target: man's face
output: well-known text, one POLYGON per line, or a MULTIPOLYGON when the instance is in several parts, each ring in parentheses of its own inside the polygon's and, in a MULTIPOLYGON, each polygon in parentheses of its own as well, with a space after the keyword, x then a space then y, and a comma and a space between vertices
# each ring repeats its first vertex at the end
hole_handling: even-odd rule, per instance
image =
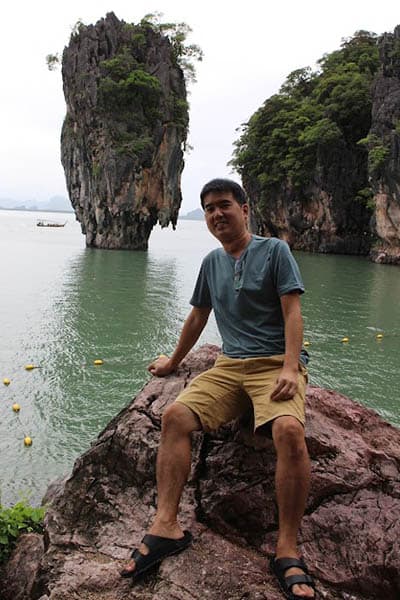
POLYGON ((209 192, 204 199, 204 209, 206 222, 209 230, 221 243, 228 242, 243 235, 247 230, 248 208, 247 204, 240 205, 234 197, 231 192, 209 192))

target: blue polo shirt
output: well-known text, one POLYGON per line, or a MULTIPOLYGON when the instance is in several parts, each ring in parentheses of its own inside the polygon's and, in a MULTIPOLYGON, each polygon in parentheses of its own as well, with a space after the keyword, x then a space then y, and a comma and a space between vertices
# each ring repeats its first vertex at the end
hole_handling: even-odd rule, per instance
MULTIPOLYGON (((278 355, 285 353, 284 321, 279 296, 295 291, 302 294, 304 287, 298 267, 287 243, 276 238, 268 238, 254 235, 239 259, 235 259, 222 248, 215 249, 204 258, 190 303, 196 307, 208 307, 214 310, 216 321, 222 340, 222 352, 227 356, 234 358, 243 358, 278 355)), ((303 349, 299 358, 306 365, 309 354, 303 349)))

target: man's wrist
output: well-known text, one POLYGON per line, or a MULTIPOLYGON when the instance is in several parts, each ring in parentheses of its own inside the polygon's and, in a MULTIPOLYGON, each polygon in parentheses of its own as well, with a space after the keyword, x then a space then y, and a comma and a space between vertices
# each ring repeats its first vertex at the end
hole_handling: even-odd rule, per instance
POLYGON ((294 372, 298 371, 299 367, 299 361, 295 360, 290 360, 292 361, 284 361, 283 368, 284 369, 290 370, 294 372))
POLYGON ((173 356, 168 360, 170 360, 170 364, 173 370, 175 370, 179 365, 181 361, 177 358, 173 356))

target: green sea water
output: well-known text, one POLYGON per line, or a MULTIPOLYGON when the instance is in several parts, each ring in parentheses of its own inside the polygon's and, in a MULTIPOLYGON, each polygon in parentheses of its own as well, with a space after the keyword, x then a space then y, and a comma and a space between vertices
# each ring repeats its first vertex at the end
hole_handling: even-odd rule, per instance
MULTIPOLYGON (((37 228, 37 218, 56 218, 52 215, 23 212, 0 211, 0 264, 1 282, 0 305, 0 493, 3 504, 15 503, 20 494, 29 495, 31 503, 39 503, 48 483, 70 471, 74 461, 90 444, 111 418, 123 408, 150 378, 145 367, 156 355, 172 351, 189 308, 188 302, 202 257, 219 243, 210 236, 203 222, 179 221, 177 230, 155 228, 152 234, 148 252, 104 251, 85 248, 84 239, 72 214, 61 215, 60 221, 68 220, 64 228, 37 228), (32 438, 33 444, 28 449, 23 442, 25 434, 32 438), (23 369, 29 362, 40 368, 30 371, 23 369), (12 412, 12 403, 21 404, 20 413, 12 412), (104 365, 95 366, 92 361, 101 358, 104 365), (3 377, 11 380, 9 387, 2 384, 3 377)), ((310 383, 337 390, 378 411, 385 419, 400 426, 399 390, 400 386, 400 268, 373 264, 360 257, 315 255, 296 253, 307 291, 302 300, 305 325, 305 338, 310 344, 310 383), (375 335, 381 331, 384 337, 379 342, 375 335), (349 337, 348 344, 341 341, 343 337, 349 337)), ((199 342, 220 343, 212 317, 199 342)))

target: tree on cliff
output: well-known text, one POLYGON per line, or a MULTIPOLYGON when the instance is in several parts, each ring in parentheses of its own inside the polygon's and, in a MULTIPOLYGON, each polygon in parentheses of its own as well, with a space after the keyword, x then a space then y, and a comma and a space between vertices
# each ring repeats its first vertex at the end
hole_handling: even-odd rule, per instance
POLYGON ((242 126, 240 138, 236 141, 232 164, 244 180, 255 180, 262 195, 275 194, 283 186, 291 186, 299 197, 307 199, 321 152, 330 150, 340 143, 352 148, 356 152, 366 152, 356 144, 368 135, 371 124, 371 84, 379 66, 377 35, 361 30, 352 37, 344 40, 340 49, 325 55, 318 62, 319 70, 313 71, 308 67, 291 72, 277 94, 266 100, 263 106, 242 126))

